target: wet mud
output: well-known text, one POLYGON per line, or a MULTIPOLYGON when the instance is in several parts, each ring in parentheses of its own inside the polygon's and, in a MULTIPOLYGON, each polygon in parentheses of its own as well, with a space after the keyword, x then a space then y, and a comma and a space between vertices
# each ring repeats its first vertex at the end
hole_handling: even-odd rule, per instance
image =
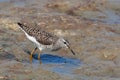
POLYGON ((0 0, 0 80, 74 80, 120 80, 120 6, 119 8, 120 0, 0 0), (21 20, 31 22, 31 25, 36 25, 36 27, 40 27, 45 30, 49 32, 58 36, 63 37, 69 41, 73 50, 75 51, 76 55, 72 55, 70 51, 66 49, 62 49, 58 51, 54 52, 45 52, 41 53, 42 65, 37 58, 38 57, 39 49, 33 56, 33 60, 31 64, 29 57, 29 53, 35 48, 34 44, 27 39, 23 32, 19 29, 17 24, 15 24, 21 20))

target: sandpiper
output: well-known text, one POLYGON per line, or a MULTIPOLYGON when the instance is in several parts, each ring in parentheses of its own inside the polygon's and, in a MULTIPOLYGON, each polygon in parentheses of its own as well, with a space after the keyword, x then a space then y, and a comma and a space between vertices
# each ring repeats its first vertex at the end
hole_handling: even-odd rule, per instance
POLYGON ((40 51, 40 53, 39 53, 38 54, 38 61, 39 59, 41 64, 40 55, 41 52, 45 50, 54 51, 56 51, 62 48, 68 48, 73 54, 74 56, 75 54, 73 50, 72 50, 68 41, 61 37, 59 37, 53 34, 49 33, 48 32, 41 29, 42 28, 38 29, 34 26, 31 27, 29 23, 23 22, 19 22, 17 23, 21 29, 25 34, 28 39, 33 42, 36 46, 32 51, 30 55, 30 61, 32 61, 32 56, 38 48, 40 51))

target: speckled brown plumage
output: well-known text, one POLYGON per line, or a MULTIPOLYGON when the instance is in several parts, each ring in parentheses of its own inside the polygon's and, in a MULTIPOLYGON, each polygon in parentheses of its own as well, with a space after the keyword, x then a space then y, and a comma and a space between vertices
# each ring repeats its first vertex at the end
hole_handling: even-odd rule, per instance
POLYGON ((55 35, 49 33, 45 31, 40 28, 38 29, 37 27, 33 26, 31 26, 31 25, 27 23, 22 23, 24 24, 20 23, 18 24, 22 26, 19 26, 28 34, 31 36, 34 36, 38 42, 44 45, 49 45, 57 43, 56 42, 59 38, 55 35))

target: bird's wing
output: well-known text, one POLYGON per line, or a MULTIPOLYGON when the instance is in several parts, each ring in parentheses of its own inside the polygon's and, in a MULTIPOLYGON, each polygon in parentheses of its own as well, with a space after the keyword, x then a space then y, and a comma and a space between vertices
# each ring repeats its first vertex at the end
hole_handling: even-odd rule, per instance
POLYGON ((37 35, 35 35, 36 40, 42 44, 46 45, 50 45, 55 43, 58 39, 58 37, 49 33, 48 33, 44 31, 39 31, 38 30, 37 35))
POLYGON ((50 45, 55 43, 58 39, 58 37, 45 31, 40 28, 38 28, 34 26, 29 26, 29 24, 25 23, 27 24, 18 23, 19 26, 29 35, 36 38, 37 41, 41 43, 40 44, 46 45, 50 45))

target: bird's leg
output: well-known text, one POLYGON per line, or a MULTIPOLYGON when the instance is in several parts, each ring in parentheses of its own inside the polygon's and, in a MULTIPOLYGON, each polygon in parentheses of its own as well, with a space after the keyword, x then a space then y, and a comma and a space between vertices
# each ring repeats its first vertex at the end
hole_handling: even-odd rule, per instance
POLYGON ((30 60, 32 63, 32 56, 35 52, 37 49, 37 47, 35 47, 30 54, 30 60))
POLYGON ((38 52, 38 59, 40 62, 41 65, 42 63, 42 62, 40 58, 40 56, 41 50, 39 54, 38 52))

